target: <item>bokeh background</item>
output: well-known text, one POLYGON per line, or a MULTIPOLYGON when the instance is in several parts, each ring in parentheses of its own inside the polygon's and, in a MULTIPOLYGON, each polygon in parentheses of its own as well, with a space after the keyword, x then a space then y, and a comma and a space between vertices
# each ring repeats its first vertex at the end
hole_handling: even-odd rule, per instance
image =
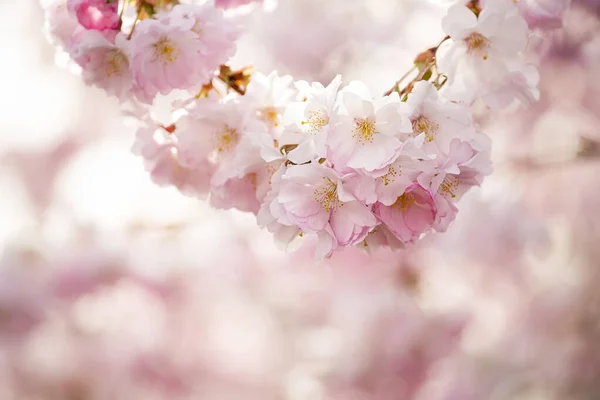
MULTIPOLYGON (((530 59, 540 65, 540 101, 525 108, 495 112, 476 106, 475 113, 482 130, 492 136, 494 174, 461 200, 459 216, 447 233, 433 235, 412 248, 396 252, 347 250, 320 264, 303 252, 286 254, 276 248, 269 233, 258 228, 252 215, 211 209, 206 203, 152 183, 140 160, 130 152, 135 133, 121 116, 118 102, 97 89, 86 87, 45 35, 44 9, 37 0, 0 0, 0 400, 209 399, 421 399, 536 399, 600 399, 600 79, 600 3, 594 0, 574 1, 563 28, 531 38, 530 59)), ((415 54, 439 42, 444 5, 430 0, 282 0, 242 17, 247 29, 233 62, 234 66, 254 65, 266 74, 274 69, 297 78, 326 83, 341 72, 345 81, 361 79, 376 92, 385 92, 411 65, 415 54)))

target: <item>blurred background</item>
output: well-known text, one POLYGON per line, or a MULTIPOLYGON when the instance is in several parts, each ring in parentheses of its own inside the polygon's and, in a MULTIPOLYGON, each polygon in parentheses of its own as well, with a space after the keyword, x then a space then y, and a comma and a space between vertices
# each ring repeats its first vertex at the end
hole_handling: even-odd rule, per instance
MULTIPOLYGON (((497 112, 475 109, 480 129, 492 136, 494 171, 481 188, 472 190, 461 200, 459 216, 447 233, 432 236, 401 252, 347 250, 318 265, 308 253, 285 254, 276 248, 269 233, 258 228, 253 215, 212 209, 204 202, 181 195, 176 189, 155 187, 140 160, 130 152, 135 132, 125 123, 116 100, 84 84, 47 39, 43 6, 36 0, 0 0, 0 322, 0 400, 217 399, 341 399, 345 400, 530 399, 600 399, 600 110, 600 3, 596 0, 575 0, 562 28, 531 39, 531 58, 540 65, 540 101, 525 108, 497 112)), ((376 92, 383 92, 411 67, 414 56, 443 38, 440 21, 446 9, 439 2, 418 0, 281 0, 275 9, 258 10, 242 18, 247 29, 232 64, 239 66, 252 64, 265 73, 275 69, 294 78, 327 83, 336 75, 364 81, 376 92)))

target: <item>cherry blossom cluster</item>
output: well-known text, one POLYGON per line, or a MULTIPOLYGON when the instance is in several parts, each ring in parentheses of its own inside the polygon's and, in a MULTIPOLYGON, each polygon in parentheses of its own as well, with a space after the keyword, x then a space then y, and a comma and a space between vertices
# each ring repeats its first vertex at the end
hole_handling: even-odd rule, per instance
MULTIPOLYGON (((113 0, 67 0, 66 9, 71 19, 70 25, 73 29, 63 35, 57 35, 74 61, 81 69, 82 76, 86 83, 96 86, 123 100, 132 99, 144 103, 151 103, 157 94, 167 94, 175 89, 196 91, 212 78, 214 72, 233 55, 238 31, 232 22, 224 18, 223 11, 213 5, 179 4, 165 13, 160 5, 174 3, 169 1, 139 1, 130 3, 113 0), (121 2, 122 12, 136 13, 134 19, 128 23, 127 15, 120 15, 119 8, 121 2)), ((229 2, 221 2, 224 7, 229 2)), ((59 20, 56 24, 65 23, 59 20)))
POLYGON ((445 90, 452 98, 471 102, 476 99, 481 99, 488 106, 494 108, 503 108, 518 100, 526 104, 538 98, 539 94, 536 87, 538 77, 536 68, 525 62, 521 56, 527 45, 529 29, 526 21, 521 15, 517 6, 506 1, 487 1, 483 5, 471 3, 471 7, 458 4, 450 7, 447 14, 442 21, 442 26, 448 38, 439 47, 436 60, 439 71, 449 78, 445 90))
POLYGON ((221 8, 234 9, 248 1, 220 2, 139 1, 131 3, 114 1, 70 0, 67 8, 75 26, 64 47, 81 69, 85 82, 99 87, 123 101, 139 127, 134 152, 141 155, 155 183, 174 186, 186 194, 209 199, 213 207, 256 213, 258 224, 268 229, 284 247, 308 236, 317 240, 317 256, 324 257, 349 246, 398 248, 417 241, 429 232, 444 232, 457 215, 457 202, 470 187, 477 186, 491 172, 490 139, 478 131, 469 107, 478 99, 494 109, 532 101, 538 98, 536 68, 525 61, 524 53, 531 30, 557 25, 540 21, 559 20, 565 4, 553 7, 509 0, 462 1, 451 6, 441 24, 447 35, 438 46, 428 49, 415 59, 414 77, 403 87, 401 79, 383 96, 374 95, 359 81, 343 85, 339 76, 326 86, 272 73, 267 76, 247 68, 235 71, 226 64, 234 52, 238 31, 234 22, 221 8), (189 93, 186 100, 173 101, 170 122, 159 121, 151 106, 157 99, 181 91, 189 93), (127 22, 127 11, 135 13, 133 21, 127 22))
POLYGON ((137 151, 146 159, 149 170, 157 182, 174 184, 183 192, 203 197, 209 194, 212 205, 219 208, 235 208, 256 213, 260 226, 266 226, 284 244, 309 234, 318 238, 318 254, 325 257, 335 250, 354 245, 369 246, 387 245, 397 247, 413 242, 429 231, 444 231, 457 213, 456 202, 467 189, 480 183, 490 171, 489 140, 476 129, 467 105, 449 101, 440 95, 434 85, 428 82, 417 82, 406 101, 402 102, 398 94, 374 98, 362 84, 354 81, 342 88, 339 76, 326 86, 297 81, 294 89, 291 77, 265 76, 255 73, 244 97, 230 96, 220 99, 201 99, 185 107, 186 112, 169 131, 150 123, 138 132, 137 151))

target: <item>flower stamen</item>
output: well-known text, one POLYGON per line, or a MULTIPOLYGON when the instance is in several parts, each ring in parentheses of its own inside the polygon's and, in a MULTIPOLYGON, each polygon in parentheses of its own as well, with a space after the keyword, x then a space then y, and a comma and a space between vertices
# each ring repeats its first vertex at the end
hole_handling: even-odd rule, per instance
POLYGON ((367 142, 372 143, 377 132, 375 126, 375 122, 367 117, 365 118, 354 118, 354 124, 355 126, 353 130, 353 138, 358 138, 359 142, 363 144, 363 145, 367 142))
POLYGON ((176 61, 179 55, 179 52, 172 42, 172 41, 165 37, 164 37, 159 40, 153 45, 154 49, 154 58, 164 62, 172 62, 176 61))
POLYGON ((216 134, 216 148, 218 152, 228 152, 232 150, 239 141, 239 135, 236 129, 230 127, 226 125, 220 130, 216 134))
POLYGON ((335 211, 339 207, 344 206, 340 202, 338 198, 338 191, 337 184, 327 177, 322 178, 327 181, 325 184, 319 187, 314 190, 314 197, 315 201, 321 205, 326 211, 335 211))
POLYGON ((120 50, 116 49, 108 52, 105 57, 106 69, 106 76, 110 77, 115 74, 121 74, 124 70, 128 68, 128 61, 127 56, 120 50))
POLYGON ((484 59, 482 60, 487 60, 488 56, 488 52, 490 45, 490 41, 484 36, 477 32, 473 32, 464 39, 467 45, 468 49, 468 53, 474 53, 478 55, 484 59))
POLYGON ((439 129, 439 124, 432 121, 428 118, 422 115, 421 115, 412 122, 412 126, 413 130, 416 134, 424 133, 426 137, 426 142, 432 142, 439 129))
POLYGON ((447 175, 444 179, 440 185, 440 189, 443 195, 448 196, 452 198, 456 198, 458 187, 459 189, 460 180, 455 176, 451 175, 447 175))
POLYGON ((309 132, 311 135, 315 135, 321 132, 324 126, 325 126, 330 122, 325 112, 321 111, 313 110, 308 113, 308 120, 300 122, 303 125, 307 125, 310 127, 309 132))

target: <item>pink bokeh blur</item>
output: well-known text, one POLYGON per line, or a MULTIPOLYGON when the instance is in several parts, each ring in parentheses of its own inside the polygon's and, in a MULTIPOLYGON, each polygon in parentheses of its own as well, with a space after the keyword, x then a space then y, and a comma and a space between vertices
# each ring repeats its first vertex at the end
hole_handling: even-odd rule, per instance
MULTIPOLYGON (((253 214, 212 209, 208 203, 153 184, 140 159, 130 152, 135 133, 121 114, 118 101, 85 84, 74 67, 48 40, 43 7, 53 0, 3 0, 0 4, 0 268, 0 400, 218 399, 355 400, 592 400, 600 398, 600 195, 600 2, 593 0, 574 0, 561 29, 531 40, 532 56, 540 66, 540 101, 523 108, 494 112, 481 105, 474 112, 482 130, 491 136, 494 173, 462 199, 457 219, 445 233, 436 234, 404 250, 367 252, 353 247, 317 264, 307 250, 287 253, 277 248, 270 233, 258 228, 253 214)), ((232 64, 237 67, 252 65, 267 74, 274 69, 297 78, 328 83, 338 74, 365 82, 374 93, 384 93, 411 65, 416 54, 438 43, 443 34, 440 22, 448 2, 429 0, 266 0, 242 17, 245 29, 232 64)))

